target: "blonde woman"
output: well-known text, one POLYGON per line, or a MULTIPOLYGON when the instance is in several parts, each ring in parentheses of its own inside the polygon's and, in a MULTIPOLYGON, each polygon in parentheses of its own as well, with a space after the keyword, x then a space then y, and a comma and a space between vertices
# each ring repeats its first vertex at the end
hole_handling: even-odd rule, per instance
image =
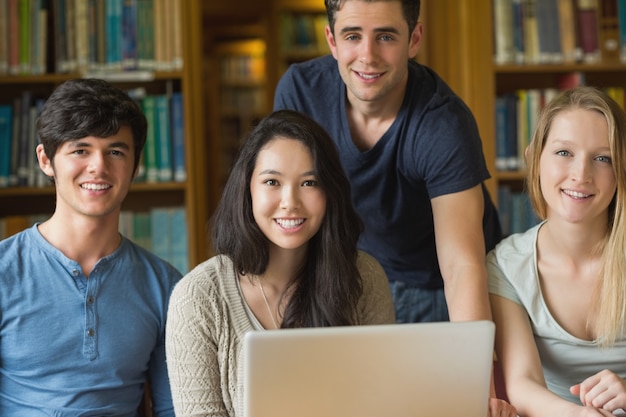
POLYGON ((624 332, 626 297, 626 238, 624 204, 626 185, 626 117, 619 105, 602 91, 591 87, 580 87, 562 93, 545 107, 527 152, 528 173, 527 184, 531 201, 542 222, 524 233, 514 235, 502 241, 488 256, 489 287, 493 316, 497 326, 496 349, 502 364, 508 398, 521 416, 609 416, 618 410, 626 408, 626 339, 624 332))

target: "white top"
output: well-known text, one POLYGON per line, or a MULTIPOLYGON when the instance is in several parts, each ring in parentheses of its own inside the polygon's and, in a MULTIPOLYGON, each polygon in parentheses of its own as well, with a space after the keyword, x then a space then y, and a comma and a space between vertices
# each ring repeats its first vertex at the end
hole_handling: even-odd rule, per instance
POLYGON ((487 265, 489 276, 489 292, 506 298, 524 307, 529 316, 548 389, 565 399, 580 404, 579 398, 569 393, 569 387, 604 369, 608 369, 626 379, 626 337, 621 337, 612 348, 601 348, 596 341, 588 341, 575 337, 562 328, 549 311, 542 294, 537 267, 537 251, 536 246, 538 231, 544 222, 525 232, 513 235, 505 239, 487 255, 487 265))

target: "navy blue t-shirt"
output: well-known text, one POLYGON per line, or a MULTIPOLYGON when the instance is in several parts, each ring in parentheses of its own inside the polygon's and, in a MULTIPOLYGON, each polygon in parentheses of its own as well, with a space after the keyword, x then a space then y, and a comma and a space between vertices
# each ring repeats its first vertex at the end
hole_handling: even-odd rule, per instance
MULTIPOLYGON (((475 120, 469 109, 433 70, 409 60, 408 84, 403 103, 395 120, 373 148, 362 153, 353 143, 347 121, 345 104, 346 90, 333 57, 329 55, 306 62, 292 65, 279 82, 275 95, 274 109, 293 109, 307 114, 323 126, 336 143, 344 168, 350 180, 353 202, 365 225, 365 229, 359 241, 359 248, 377 258, 384 268, 389 279, 403 281, 412 286, 423 288, 441 288, 443 284, 437 260, 431 198, 465 190, 480 184, 489 177, 475 120)), ((485 217, 484 221, 487 250, 492 249, 501 237, 497 214, 485 188, 485 217)))

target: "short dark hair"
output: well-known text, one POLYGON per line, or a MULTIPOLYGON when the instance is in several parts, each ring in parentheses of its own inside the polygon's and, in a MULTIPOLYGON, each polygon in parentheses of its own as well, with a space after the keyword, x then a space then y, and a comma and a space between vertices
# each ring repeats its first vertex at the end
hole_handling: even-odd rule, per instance
POLYGON ((239 152, 227 181, 218 207, 212 219, 211 228, 214 247, 217 253, 227 255, 232 261, 237 272, 243 275, 247 274, 258 275, 265 272, 269 258, 269 242, 255 221, 253 215, 250 185, 259 152, 272 140, 280 137, 300 141, 311 153, 318 183, 326 197, 326 212, 319 230, 309 242, 306 264, 295 281, 292 296, 283 318, 283 327, 298 327, 354 324, 357 303, 362 291, 361 277, 356 266, 357 251, 356 246, 363 225, 352 204, 349 182, 343 168, 333 141, 322 127, 306 115, 290 110, 279 110, 267 116, 251 131, 239 152))
MULTIPOLYGON (((397 1, 401 2, 404 20, 406 20, 409 30, 409 34, 413 32, 418 22, 420 13, 420 0, 358 0, 370 3, 380 1, 397 1)), ((327 13, 329 25, 332 33, 334 34, 334 28, 337 12, 340 8, 347 0, 325 0, 325 5, 327 13)))
POLYGON ((128 126, 132 131, 135 153, 134 168, 137 168, 146 139, 147 129, 147 121, 139 105, 126 93, 106 81, 98 79, 73 79, 64 82, 57 87, 46 101, 37 121, 37 127, 39 139, 48 158, 54 165, 54 157, 58 149, 63 143, 80 139, 89 136, 105 138, 114 135, 124 126, 128 126))

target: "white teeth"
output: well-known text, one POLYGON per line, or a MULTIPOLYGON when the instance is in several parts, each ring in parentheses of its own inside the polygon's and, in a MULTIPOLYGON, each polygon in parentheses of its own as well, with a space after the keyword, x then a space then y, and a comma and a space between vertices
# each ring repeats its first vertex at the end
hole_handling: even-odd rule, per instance
POLYGON ((590 196, 591 195, 581 193, 579 192, 568 190, 563 190, 564 193, 574 198, 586 198, 590 196))
POLYGON ((110 188, 110 186, 105 184, 94 184, 89 183, 85 184, 82 184, 81 187, 85 189, 92 190, 102 190, 110 188))
POLYGON ((379 78, 380 76, 380 74, 373 74, 375 75, 360 73, 358 74, 363 78, 368 79, 372 79, 379 78))
POLYGON ((304 219, 291 219, 287 220, 283 219, 276 219, 276 222, 282 227, 287 229, 296 227, 300 225, 304 222, 304 219))

